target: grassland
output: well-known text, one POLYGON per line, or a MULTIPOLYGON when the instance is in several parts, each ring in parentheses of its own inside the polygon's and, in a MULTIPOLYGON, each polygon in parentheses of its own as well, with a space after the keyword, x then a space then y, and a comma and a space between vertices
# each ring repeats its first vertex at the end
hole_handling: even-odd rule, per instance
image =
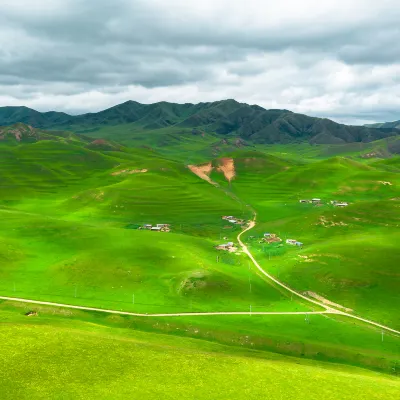
MULTIPOLYGON (((0 374, 3 399, 48 398, 123 398, 127 396, 139 396, 147 398, 175 398, 179 396, 190 399, 209 398, 288 398, 329 398, 395 399, 399 389, 399 378, 353 367, 289 357, 252 348, 250 341, 228 346, 207 341, 177 336, 177 330, 174 323, 174 335, 157 334, 140 330, 137 321, 112 317, 100 321, 98 316, 85 313, 68 314, 68 322, 64 311, 53 309, 41 309, 37 317, 27 317, 11 306, 2 304, 0 312, 0 317, 3 322, 0 328, 0 343, 2 364, 7 365, 0 374)), ((258 321, 261 325, 267 321, 258 321)))
MULTIPOLYGON (((179 145, 161 153, 147 149, 116 147, 119 151, 94 146, 77 136, 26 144, 0 145, 0 295, 145 313, 199 311, 248 311, 251 304, 253 311, 311 311, 310 306, 289 296, 257 274, 243 254, 219 253, 213 247, 222 241, 235 241, 240 228, 227 225, 220 217, 228 214, 250 218, 252 208, 257 212, 257 227, 245 236, 249 247, 263 267, 300 292, 311 291, 354 310, 358 314, 398 329, 399 252, 397 247, 399 218, 399 178, 396 158, 382 161, 311 155, 301 161, 290 146, 284 156, 282 148, 269 149, 261 146, 248 151, 224 144, 217 153, 234 158, 236 177, 229 185, 221 173, 214 171, 211 176, 221 187, 217 188, 198 178, 186 168, 186 164, 211 158, 217 144, 213 135, 197 136, 175 137, 179 145), (262 244, 257 240, 264 232, 276 232, 283 238, 293 237, 306 243, 303 249, 262 244), (338 209, 326 204, 319 207, 298 203, 303 198, 320 197, 325 202, 336 199, 352 203, 348 208, 338 209), (133 229, 144 223, 170 223, 171 233, 158 233, 133 229)), ((398 336, 386 335, 382 343, 381 332, 340 317, 315 316, 307 323, 303 316, 227 317, 193 317, 142 320, 119 317, 100 317, 94 314, 69 312, 53 319, 54 310, 40 309, 38 318, 27 321, 16 305, 4 302, 0 312, 11 328, 21 327, 12 349, 33 346, 47 331, 50 345, 57 349, 57 339, 67 343, 72 369, 91 337, 100 349, 86 350, 95 361, 103 354, 112 354, 108 365, 95 370, 100 378, 115 367, 116 354, 126 353, 125 365, 133 365, 137 359, 128 352, 140 337, 152 351, 138 353, 137 357, 152 360, 165 339, 172 341, 166 356, 173 370, 184 364, 183 372, 215 387, 201 372, 206 369, 213 371, 221 360, 202 350, 219 345, 196 341, 196 351, 205 363, 194 367, 179 352, 191 342, 183 336, 239 347, 263 352, 268 351, 310 359, 362 366, 395 374, 400 353, 398 336), (168 339, 153 332, 161 332, 181 337, 168 339), (149 334, 126 331, 130 325, 149 334), (75 327, 69 331, 65 324, 72 321, 75 327), (119 343, 112 348, 107 340, 119 343)), ((130 373, 117 369, 122 377, 107 385, 96 378, 90 389, 70 371, 71 395, 107 397, 110 393, 130 393, 114 389, 134 380, 130 373)), ((246 363, 239 362, 240 354, 233 364, 241 366, 231 371, 235 381, 243 369, 254 368, 260 376, 273 374, 265 362, 246 355, 246 363)), ((34 386, 38 397, 50 394, 33 381, 31 386, 21 381, 20 399, 34 386)), ((379 377, 374 375, 375 383, 364 398, 380 398, 379 377)), ((156 397, 162 389, 158 386, 152 393, 138 381, 136 388, 144 395, 156 397)), ((364 373, 337 366, 364 385, 364 373)), ((281 378, 303 380, 303 370, 281 378)), ((225 357, 237 357, 235 348, 221 350, 225 357)), ((188 385, 175 395, 195 396, 188 385)), ((252 387, 246 393, 255 398, 261 393, 252 387)), ((298 393, 276 391, 275 398, 298 393)), ((57 353, 54 359, 64 363, 64 357, 57 353)), ((258 389, 272 384, 261 380, 258 389)), ((222 393, 231 393, 227 387, 221 387, 222 393)), ((150 368, 159 368, 160 359, 150 368)), ((176 374, 169 385, 177 382, 176 374)), ((332 388, 326 377, 326 388, 332 388)))

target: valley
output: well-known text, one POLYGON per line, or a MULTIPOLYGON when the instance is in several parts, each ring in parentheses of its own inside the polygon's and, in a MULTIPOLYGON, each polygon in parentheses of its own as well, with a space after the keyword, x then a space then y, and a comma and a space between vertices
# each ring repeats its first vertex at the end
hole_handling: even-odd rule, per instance
MULTIPOLYGON (((235 357, 244 352, 249 362, 277 357, 295 368, 298 374, 312 362, 330 376, 329 368, 342 368, 355 379, 363 379, 364 374, 379 374, 386 389, 393 385, 394 398, 400 353, 398 304, 399 266, 400 182, 399 157, 386 149, 379 156, 363 157, 388 145, 378 140, 359 145, 260 144, 238 147, 232 139, 218 145, 215 154, 215 137, 211 134, 190 139, 184 134, 165 147, 147 138, 135 146, 109 137, 100 139, 77 133, 34 129, 21 124, 4 130, 0 148, 0 261, 0 316, 5 323, 2 334, 11 323, 20 328, 14 343, 29 335, 32 341, 42 330, 48 332, 47 351, 54 353, 53 344, 59 334, 68 339, 71 353, 87 346, 87 334, 98 344, 112 336, 121 352, 127 342, 141 340, 154 341, 153 353, 164 340, 170 341, 168 347, 176 355, 176 347, 195 350, 201 358, 206 353, 235 357), (147 224, 169 224, 170 232, 162 232, 140 229, 147 224), (215 250, 217 245, 231 241, 238 250, 232 252, 215 250), (247 222, 243 225, 228 222, 221 216, 232 216, 247 222), (281 241, 263 241, 266 231, 275 234, 281 241), (303 246, 291 246, 287 239, 297 239, 303 246), (321 199, 317 204, 299 202, 311 198, 321 199), (330 203, 334 200, 348 204, 342 208, 330 203), (350 369, 361 367, 376 371, 358 372, 350 369)), ((212 367, 207 355, 203 365, 212 367)), ((383 392, 390 399, 390 388, 383 392)))

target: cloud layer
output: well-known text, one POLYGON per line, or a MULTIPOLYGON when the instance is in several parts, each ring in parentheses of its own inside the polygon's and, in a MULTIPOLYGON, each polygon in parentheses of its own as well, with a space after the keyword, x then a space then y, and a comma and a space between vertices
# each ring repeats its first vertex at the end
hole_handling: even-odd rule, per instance
POLYGON ((176 102, 210 101, 230 98, 271 108, 282 108, 350 123, 359 123, 400 119, 400 10, 396 0, 324 0, 283 0, 279 2, 266 0, 186 0, 37 0, 15 0, 0 3, 0 105, 26 105, 43 111, 56 110, 77 113, 96 111, 130 99, 147 103, 164 100, 176 102))

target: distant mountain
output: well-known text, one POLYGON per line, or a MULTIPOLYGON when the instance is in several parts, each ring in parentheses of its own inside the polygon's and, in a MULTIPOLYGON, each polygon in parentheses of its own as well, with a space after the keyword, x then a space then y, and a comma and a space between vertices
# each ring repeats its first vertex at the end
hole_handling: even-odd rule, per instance
POLYGON ((144 130, 154 130, 168 127, 180 129, 185 128, 200 129, 207 132, 212 132, 222 136, 235 136, 256 143, 285 143, 306 141, 310 143, 321 144, 335 144, 357 142, 368 142, 399 134, 400 130, 395 127, 375 127, 349 126, 336 123, 328 119, 315 118, 285 110, 275 109, 268 110, 256 105, 250 105, 230 99, 216 102, 192 104, 179 104, 162 102, 146 105, 131 100, 97 113, 91 113, 75 116, 57 112, 49 112, 43 113, 24 107, 6 107, 0 108, 0 125, 10 125, 18 122, 22 122, 37 128, 48 129, 67 129, 75 131, 87 131, 107 126, 126 124, 131 124, 144 130))
POLYGON ((400 120, 392 122, 377 123, 375 124, 368 124, 364 126, 374 128, 395 129, 400 129, 400 120))

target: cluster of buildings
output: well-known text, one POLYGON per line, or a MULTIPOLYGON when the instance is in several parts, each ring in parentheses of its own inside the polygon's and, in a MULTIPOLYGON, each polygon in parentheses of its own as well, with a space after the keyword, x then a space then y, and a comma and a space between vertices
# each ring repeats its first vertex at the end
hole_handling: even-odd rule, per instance
POLYGON ((282 242, 282 239, 277 236, 276 234, 272 233, 264 233, 263 237, 262 242, 272 243, 277 242, 282 242))
MULTIPOLYGON (((282 239, 277 236, 276 234, 272 233, 264 233, 264 237, 260 243, 264 242, 271 243, 278 242, 282 242, 282 239)), ((287 239, 286 242, 286 244, 302 247, 303 245, 303 243, 298 241, 294 239, 287 239)))
POLYGON ((314 198, 310 200, 308 199, 303 199, 298 202, 302 203, 317 204, 321 204, 321 199, 318 198, 314 198))
POLYGON ((240 219, 236 218, 233 216, 222 216, 222 219, 227 221, 233 224, 236 224, 241 225, 245 223, 245 221, 244 219, 240 219))
POLYGON ((215 248, 218 250, 219 250, 232 251, 230 252, 236 251, 236 249, 233 242, 227 242, 229 243, 217 245, 215 248))
MULTIPOLYGON (((310 200, 309 199, 305 199, 299 200, 299 202, 304 204, 305 203, 310 204, 321 205, 322 203, 321 199, 317 198, 314 198, 310 200)), ((335 200, 329 202, 333 205, 336 207, 345 207, 349 205, 347 202, 342 202, 335 200)))
POLYGON ((141 227, 138 229, 143 229, 147 230, 163 232, 169 232, 170 230, 170 225, 168 224, 158 224, 154 225, 150 224, 146 224, 141 227))

